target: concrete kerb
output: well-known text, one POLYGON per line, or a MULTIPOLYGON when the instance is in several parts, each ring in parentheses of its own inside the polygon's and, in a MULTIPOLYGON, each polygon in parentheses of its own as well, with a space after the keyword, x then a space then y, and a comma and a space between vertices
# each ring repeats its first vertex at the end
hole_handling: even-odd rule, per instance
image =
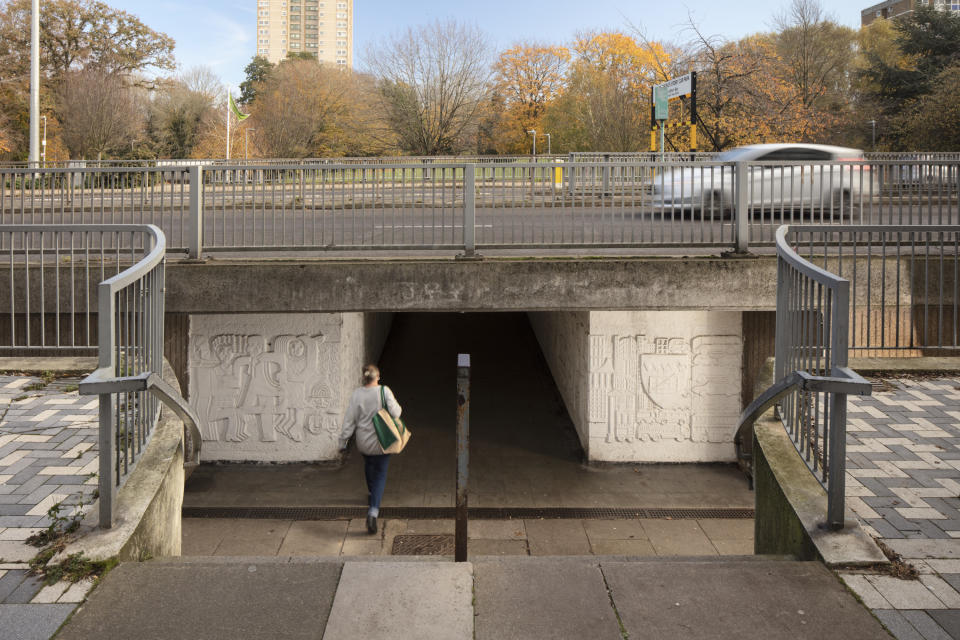
MULTIPOLYGON (((135 561, 155 557, 179 556, 181 551, 181 516, 184 486, 184 450, 183 443, 184 425, 172 410, 164 408, 140 459, 117 495, 116 522, 110 530, 98 528, 98 500, 85 515, 79 530, 79 538, 52 559, 53 564, 62 562, 70 555, 80 553, 94 561, 102 561, 114 558, 124 561, 135 561)), ((168 362, 164 361, 164 379, 179 390, 179 384, 168 362)))
MULTIPOLYGON (((827 510, 827 494, 802 460, 780 421, 771 408, 755 423, 753 449, 756 496, 755 553, 760 554, 792 554, 803 560, 818 559, 829 567, 871 566, 886 564, 890 562, 870 536, 865 533, 851 510, 846 510, 844 529, 836 532, 823 527, 827 510)), ((758 378, 758 388, 773 382, 773 360, 769 358, 758 378)))

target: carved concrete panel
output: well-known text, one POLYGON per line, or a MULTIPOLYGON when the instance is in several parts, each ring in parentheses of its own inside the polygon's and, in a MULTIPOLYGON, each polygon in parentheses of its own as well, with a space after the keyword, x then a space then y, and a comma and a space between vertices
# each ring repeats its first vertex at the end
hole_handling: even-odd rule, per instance
POLYGON ((729 460, 733 455, 732 439, 740 407, 740 375, 742 343, 739 314, 728 312, 591 312, 589 416, 590 424, 590 458, 600 460, 662 461, 729 460))
POLYGON ((240 460, 273 461, 313 460, 328 457, 338 435, 342 397, 340 314, 271 314, 222 316, 200 315, 191 317, 190 346, 190 399, 202 420, 203 456, 204 460, 240 460))

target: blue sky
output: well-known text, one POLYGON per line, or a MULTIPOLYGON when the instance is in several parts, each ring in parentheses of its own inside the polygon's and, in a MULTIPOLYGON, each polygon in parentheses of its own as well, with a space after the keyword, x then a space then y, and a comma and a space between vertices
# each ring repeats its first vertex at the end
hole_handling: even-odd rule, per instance
MULTIPOLYGON (((654 39, 684 41, 688 38, 682 31, 689 11, 705 32, 733 39, 755 32, 770 30, 774 16, 788 1, 760 2, 753 0, 689 0, 685 2, 601 0, 553 0, 548 2, 505 0, 487 0, 469 3, 456 0, 355 0, 355 59, 357 63, 368 46, 407 27, 450 17, 479 26, 499 49, 518 41, 535 40, 551 43, 567 43, 577 31, 592 29, 625 29, 628 22, 642 27, 654 39)), ((253 56, 256 0, 190 2, 185 0, 160 0, 153 2, 138 0, 105 0, 111 5, 137 15, 152 28, 165 32, 176 40, 176 56, 183 68, 206 64, 225 82, 235 86, 244 79, 243 68, 253 56)), ((859 28, 860 10, 878 1, 823 0, 822 4, 839 23, 859 28)))

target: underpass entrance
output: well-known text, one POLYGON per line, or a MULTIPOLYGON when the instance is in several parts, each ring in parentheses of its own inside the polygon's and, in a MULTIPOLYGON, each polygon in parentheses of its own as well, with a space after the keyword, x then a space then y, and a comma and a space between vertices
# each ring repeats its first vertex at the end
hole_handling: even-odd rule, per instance
POLYGON ((455 471, 456 354, 471 353, 470 504, 483 507, 558 505, 560 501, 551 497, 572 492, 571 480, 581 468, 584 455, 575 430, 538 347, 536 339, 525 314, 511 313, 469 314, 397 314, 380 362, 383 383, 394 389, 414 436, 405 452, 392 460, 387 494, 410 491, 424 494, 427 506, 453 506, 455 471))
MULTIPOLYGON (((614 432, 599 444, 578 431, 547 362, 587 360, 568 337, 575 333, 586 339, 587 329, 575 327, 577 319, 554 313, 552 319, 520 313, 396 313, 379 361, 383 383, 392 387, 414 436, 405 451, 391 460, 383 504, 386 511, 405 508, 410 517, 449 517, 455 502, 456 354, 468 352, 472 356, 469 507, 502 510, 490 517, 539 517, 537 509, 607 509, 583 517, 639 517, 609 510, 646 509, 673 517, 689 517, 666 510, 752 509, 753 498, 741 473, 731 464, 586 463, 585 446, 597 447, 622 434, 614 432), (544 355, 536 336, 552 332, 565 338, 553 341, 549 358, 544 355)), ((344 463, 326 462, 271 465, 227 463, 201 466, 186 483, 185 514, 212 516, 191 509, 259 509, 260 517, 349 517, 366 503, 362 456, 353 448, 344 463), (266 511, 286 508, 315 510, 301 513, 266 511)), ((627 369, 614 375, 613 387, 639 377, 627 369)), ((565 374, 566 396, 578 379, 565 374)), ((238 511, 220 513, 225 517, 251 517, 238 511)), ((642 452, 646 443, 634 441, 633 446, 642 452)), ((355 375, 359 385, 359 368, 343 375, 355 375)), ((570 517, 566 515, 543 513, 544 517, 570 517)))

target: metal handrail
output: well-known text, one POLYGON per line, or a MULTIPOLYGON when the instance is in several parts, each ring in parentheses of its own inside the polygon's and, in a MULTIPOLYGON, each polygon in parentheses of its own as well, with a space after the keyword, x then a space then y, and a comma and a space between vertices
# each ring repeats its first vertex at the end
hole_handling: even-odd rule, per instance
POLYGON ((807 467, 827 492, 827 526, 836 529, 843 528, 844 521, 847 394, 870 395, 870 385, 848 367, 850 282, 804 259, 786 241, 792 228, 785 224, 776 231, 777 265, 777 307, 774 384, 750 405, 741 417, 735 438, 738 460, 742 466, 752 461, 752 451, 746 456, 744 444, 749 429, 760 414, 774 404, 780 404, 779 416, 787 433, 807 467), (782 402, 789 395, 790 401, 782 402))
MULTIPOLYGON (((90 391, 89 384, 126 376, 148 374, 161 375, 163 364, 164 271, 166 242, 163 232, 155 225, 111 225, 130 231, 141 231, 147 235, 150 247, 149 253, 134 265, 99 284, 97 289, 98 323, 98 369, 80 383, 90 391)), ((153 393, 147 395, 144 389, 125 392, 103 391, 99 393, 99 454, 100 527, 112 528, 115 515, 117 489, 125 475, 129 472, 151 437, 160 410, 153 393)))
POLYGON ((147 391, 159 398, 166 406, 176 413, 189 431, 190 453, 185 452, 185 468, 191 468, 199 465, 202 445, 202 437, 199 429, 200 419, 194 410, 175 388, 154 372, 148 372, 135 376, 114 377, 106 375, 108 369, 98 369, 82 381, 78 386, 79 395, 93 395, 147 391))
POLYGON ((803 371, 794 371, 768 388, 741 413, 734 441, 738 463, 741 469, 747 475, 749 486, 753 489, 754 473, 751 430, 756 420, 781 400, 785 396, 794 391, 823 392, 831 392, 851 394, 863 396, 871 395, 872 387, 868 381, 851 369, 844 368, 840 370, 842 377, 830 376, 816 376, 803 371), (746 442, 751 442, 750 446, 744 446, 746 442))

